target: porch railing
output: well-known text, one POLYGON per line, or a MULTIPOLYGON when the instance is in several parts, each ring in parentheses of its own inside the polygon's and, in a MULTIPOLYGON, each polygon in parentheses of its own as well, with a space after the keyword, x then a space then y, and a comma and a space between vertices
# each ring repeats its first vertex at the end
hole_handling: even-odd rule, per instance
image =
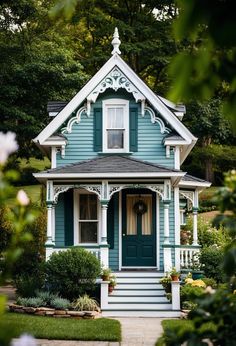
POLYGON ((180 263, 180 268, 183 269, 191 269, 191 268, 194 262, 196 265, 197 258, 196 260, 196 255, 198 254, 200 250, 200 246, 193 246, 189 245, 189 246, 182 245, 179 249, 180 263))

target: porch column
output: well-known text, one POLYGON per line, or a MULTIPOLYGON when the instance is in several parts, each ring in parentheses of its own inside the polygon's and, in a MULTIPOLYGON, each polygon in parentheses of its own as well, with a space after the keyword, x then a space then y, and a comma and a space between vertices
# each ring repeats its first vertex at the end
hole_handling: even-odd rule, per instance
POLYGON ((52 240, 55 244, 55 205, 53 202, 52 207, 52 240))
POLYGON ((164 244, 169 244, 169 206, 170 202, 169 200, 165 200, 163 201, 164 205, 164 244))
POLYGON ((164 249, 163 247, 164 255, 164 271, 167 272, 172 268, 171 248, 171 247, 167 246, 170 245, 169 236, 169 208, 170 200, 165 200, 163 201, 164 207, 164 249))
POLYGON ((101 202, 101 206, 102 210, 101 215, 101 241, 100 248, 101 258, 101 262, 104 267, 109 267, 109 260, 108 256, 109 256, 108 250, 107 235, 107 216, 108 202, 110 201, 104 200, 102 201, 101 202))
POLYGON ((198 222, 197 218, 198 214, 198 192, 196 189, 194 192, 193 210, 193 245, 198 245, 198 228, 197 230, 198 225, 197 222, 198 222))
POLYGON ((49 247, 53 247, 54 245, 54 243, 52 239, 53 223, 53 218, 52 203, 48 203, 47 206, 47 237, 46 246, 49 247))

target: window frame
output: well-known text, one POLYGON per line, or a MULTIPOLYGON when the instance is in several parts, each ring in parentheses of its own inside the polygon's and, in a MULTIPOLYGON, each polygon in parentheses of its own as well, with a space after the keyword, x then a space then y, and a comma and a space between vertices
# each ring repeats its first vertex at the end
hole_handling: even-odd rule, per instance
POLYGON ((108 99, 102 101, 103 119, 103 142, 102 140, 103 146, 103 152, 106 153, 124 153, 129 152, 129 100, 121 99, 108 99), (121 106, 124 110, 124 147, 122 148, 109 149, 108 146, 108 133, 107 129, 108 112, 108 108, 115 108, 115 106, 121 108, 121 106))
POLYGON ((80 189, 78 190, 74 190, 74 245, 85 246, 94 246, 99 245, 100 239, 100 227, 101 221, 100 223, 101 217, 101 209, 98 196, 95 194, 84 189, 80 189), (97 220, 80 220, 80 196, 81 194, 94 195, 97 197, 97 220), (97 242, 92 242, 82 243, 80 237, 80 229, 79 225, 81 221, 84 222, 97 222, 97 242))

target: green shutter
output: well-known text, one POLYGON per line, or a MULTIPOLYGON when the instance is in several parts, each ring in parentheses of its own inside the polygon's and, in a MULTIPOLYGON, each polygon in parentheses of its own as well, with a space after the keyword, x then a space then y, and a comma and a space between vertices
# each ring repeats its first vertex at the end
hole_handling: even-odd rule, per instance
POLYGON ((138 108, 136 107, 134 108, 130 108, 130 150, 131 152, 135 152, 138 150, 137 145, 138 125, 138 108))
POLYGON ((110 201, 108 206, 107 219, 107 240, 110 247, 108 248, 113 249, 114 247, 114 230, 115 226, 114 217, 114 196, 113 196, 110 201))
POLYGON ((73 210, 73 189, 70 189, 70 190, 64 193, 64 203, 65 223, 65 246, 72 246, 74 243, 74 229, 73 210))
POLYGON ((102 114, 102 108, 94 108, 94 151, 98 152, 101 151, 102 151, 102 114))

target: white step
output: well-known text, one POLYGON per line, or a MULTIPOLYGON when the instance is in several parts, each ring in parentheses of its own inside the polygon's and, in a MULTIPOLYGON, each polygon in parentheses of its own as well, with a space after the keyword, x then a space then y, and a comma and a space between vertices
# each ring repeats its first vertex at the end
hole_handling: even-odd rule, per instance
POLYGON ((161 284, 155 283, 136 283, 135 284, 129 283, 117 283, 116 288, 117 289, 133 289, 146 290, 144 289, 151 290, 158 290, 163 289, 163 286, 161 284))
POLYGON ((118 283, 133 283, 131 284, 138 283, 159 283, 159 278, 147 277, 129 277, 131 278, 123 277, 116 277, 117 284, 118 283))
POLYGON ((167 298, 163 295, 164 296, 118 296, 114 295, 113 297, 113 292, 108 298, 108 302, 109 304, 114 302, 123 303, 163 303, 167 303, 169 302, 167 298))
POLYGON ((143 277, 141 278, 148 277, 152 277, 161 278, 165 276, 166 275, 162 272, 154 272, 156 271, 149 272, 143 271, 145 272, 135 271, 130 272, 128 271, 124 271, 120 272, 114 272, 114 274, 117 278, 120 277, 129 277, 127 278, 134 277, 143 277))
POLYGON ((131 296, 135 295, 140 296, 152 296, 161 295, 165 295, 165 294, 164 290, 151 290, 127 289, 118 289, 117 286, 116 286, 114 291, 110 294, 113 296, 117 296, 115 295, 122 296, 131 296))
POLYGON ((102 316, 105 317, 150 317, 169 318, 176 318, 180 317, 181 313, 180 311, 166 310, 153 311, 145 310, 129 310, 131 311, 125 310, 113 310, 107 309, 102 311, 102 316))
POLYGON ((108 305, 109 309, 116 310, 171 310, 172 304, 170 303, 129 303, 131 302, 123 303, 112 303, 108 302, 108 305))

